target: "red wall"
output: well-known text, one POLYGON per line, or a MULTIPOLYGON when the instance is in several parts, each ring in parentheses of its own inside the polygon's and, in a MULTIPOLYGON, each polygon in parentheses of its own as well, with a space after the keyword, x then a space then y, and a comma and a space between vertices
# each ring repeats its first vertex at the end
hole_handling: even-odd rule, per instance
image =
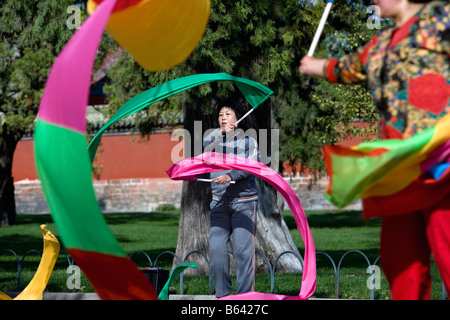
MULTIPOLYGON (((173 147, 180 143, 179 141, 171 141, 171 132, 166 133, 156 133, 151 135, 149 141, 142 141, 139 135, 135 136, 131 135, 103 135, 94 164, 98 166, 103 166, 103 171, 100 172, 100 180, 139 178, 167 178, 165 171, 172 165, 171 154, 173 147)), ((15 181, 20 181, 25 179, 34 180, 38 179, 34 163, 33 140, 21 140, 18 144, 14 155, 13 164, 13 176, 15 181)), ((362 139, 358 137, 341 142, 342 146, 350 146, 360 143, 362 139)), ((283 166, 283 171, 284 175, 292 173, 292 169, 285 163, 283 166)), ((356 126, 367 126, 367 124, 355 123, 356 126)), ((298 164, 296 172, 300 172, 298 164)))
POLYGON ((103 137, 94 162, 97 166, 104 166, 99 179, 104 180, 130 178, 153 178, 168 177, 165 170, 169 169, 172 164, 171 155, 172 148, 180 142, 175 141, 171 141, 171 133, 160 133, 151 135, 149 141, 141 140, 140 136, 121 135, 113 136, 105 136, 103 137))
POLYGON ((37 177, 37 175, 34 160, 34 140, 20 140, 18 143, 14 154, 12 170, 12 174, 14 181, 18 181, 26 179, 33 180, 39 179, 37 177))
MULTIPOLYGON (((106 135, 102 137, 101 144, 97 152, 96 159, 94 163, 98 166, 103 166, 103 171, 100 172, 100 180, 104 180, 130 178, 156 178, 167 177, 165 170, 169 169, 172 164, 171 157, 172 148, 180 142, 176 141, 171 141, 171 133, 157 133, 151 135, 148 141, 141 140, 140 136, 122 135, 106 135)), ((33 180, 38 179, 34 162, 33 140, 21 140, 18 144, 14 155, 13 164, 13 175, 15 182, 26 179, 33 180)))

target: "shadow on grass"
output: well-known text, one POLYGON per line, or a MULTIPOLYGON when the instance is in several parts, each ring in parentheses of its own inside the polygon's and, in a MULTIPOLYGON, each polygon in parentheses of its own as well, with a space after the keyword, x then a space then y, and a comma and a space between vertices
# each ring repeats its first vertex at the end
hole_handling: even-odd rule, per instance
POLYGON ((48 224, 53 222, 53 220, 50 214, 17 214, 16 223, 17 226, 22 225, 36 224, 39 225, 44 224, 48 224))
MULTIPOLYGON (((144 221, 167 222, 175 224, 178 226, 179 215, 179 211, 168 211, 164 212, 137 212, 129 213, 131 212, 117 213, 105 213, 103 214, 107 223, 113 225, 130 223, 137 222, 141 220, 144 221)), ((53 222, 51 214, 17 214, 17 225, 39 224, 48 224, 53 222)))
POLYGON ((166 212, 145 212, 127 213, 129 212, 121 213, 108 213, 104 214, 105 219, 109 225, 115 225, 131 223, 135 223, 140 221, 151 222, 163 222, 167 225, 173 225, 178 227, 179 221, 179 212, 175 211, 168 211, 166 212))
MULTIPOLYGON (((380 226, 381 219, 375 218, 376 219, 365 220, 362 215, 362 211, 344 211, 340 210, 338 211, 312 211, 306 212, 308 223, 310 228, 338 228, 353 227, 357 228, 369 226, 368 227, 380 226)), ((284 215, 285 221, 289 229, 296 229, 297 227, 294 218, 290 212, 289 212, 284 215)))
MULTIPOLYGON (((172 247, 173 248, 166 248, 162 250, 161 249, 153 250, 139 250, 145 252, 145 254, 138 252, 134 253, 131 259, 138 267, 140 269, 144 269, 148 267, 153 267, 156 262, 156 266, 167 270, 171 269, 174 256, 169 253, 162 253, 166 251, 175 253, 176 248, 172 247), (151 260, 151 262, 148 260, 147 255, 151 260)), ((183 259, 183 256, 178 258, 183 259)))
MULTIPOLYGON (((6 227, 0 237, 0 250, 7 249, 13 250, 21 259, 24 254, 30 250, 37 250, 42 252, 43 248, 43 240, 39 225, 44 224, 51 225, 50 229, 60 242, 62 251, 65 249, 50 214, 19 214, 17 217, 17 225, 10 227, 6 227), (32 228, 34 234, 30 234, 31 226, 37 225, 36 229, 32 228)), ((131 230, 138 225, 144 226, 154 224, 157 229, 160 226, 178 228, 179 222, 179 211, 160 211, 162 212, 110 213, 105 213, 104 215, 106 222, 109 227, 124 226, 126 231, 128 225, 132 226, 131 230)), ((160 248, 153 250, 145 246, 138 248, 147 254, 154 263, 160 253, 167 251, 175 252, 176 248, 171 244, 166 247, 160 248)), ((14 267, 15 259, 12 253, 4 252, 0 257, 8 268, 14 267)), ((150 266, 147 258, 142 254, 137 254, 132 258, 138 266, 144 268, 150 266)), ((169 254, 163 254, 157 261, 158 265, 166 267, 172 265, 173 255, 169 254)), ((130 239, 122 232, 114 235, 121 246, 141 240, 130 239)), ((31 258, 32 253, 28 259, 39 261, 40 257, 31 258)))
MULTIPOLYGON (((42 252, 43 248, 43 240, 42 235, 32 236, 33 235, 15 234, 11 234, 7 235, 2 235, 0 238, 0 251, 7 249, 13 250, 17 254, 21 257, 23 255, 30 250, 37 250, 42 252)), ((0 257, 7 255, 11 255, 10 253, 6 252, 0 255, 0 257)))

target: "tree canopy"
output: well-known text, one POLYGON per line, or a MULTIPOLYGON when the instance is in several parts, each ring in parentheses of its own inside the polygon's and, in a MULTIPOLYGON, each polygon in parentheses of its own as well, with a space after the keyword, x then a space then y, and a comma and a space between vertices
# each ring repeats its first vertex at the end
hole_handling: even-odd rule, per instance
MULTIPOLYGON (((264 0, 255 2, 247 0, 229 1, 213 1, 210 19, 203 38, 194 52, 185 62, 168 71, 153 73, 142 70, 127 53, 123 54, 118 63, 106 72, 111 83, 104 88, 110 103, 109 115, 113 114, 124 102, 140 92, 174 78, 200 73, 224 72, 257 81, 269 87, 275 92, 272 104, 272 112, 267 117, 272 118, 273 127, 280 129, 280 159, 293 163, 300 162, 304 169, 320 172, 325 170, 320 148, 325 144, 333 144, 349 135, 367 135, 375 130, 373 126, 367 128, 347 127, 348 123, 358 120, 374 123, 377 118, 369 93, 362 87, 335 86, 322 80, 300 77, 298 73, 299 60, 306 54, 326 3, 317 1, 278 0, 274 1, 264 0)), ((367 27, 368 14, 363 3, 337 0, 334 5, 319 48, 316 52, 317 56, 324 57, 346 53, 367 42, 376 31, 367 27)), ((207 115, 211 113, 211 101, 229 96, 235 89, 230 82, 205 85, 152 106, 138 119, 137 126, 142 133, 148 133, 164 119, 166 123, 180 121, 176 114, 182 113, 185 105, 207 115)))
POLYGON ((75 30, 69 29, 66 25, 66 21, 69 17, 67 7, 81 1, 67 0, 57 1, 45 0, 41 1, 29 0, 14 1, 7 0, 2 2, 0 13, 0 34, 2 40, 0 44, 0 109, 3 125, 0 129, 11 133, 15 133, 19 139, 23 133, 30 129, 36 115, 40 100, 50 67, 57 55, 73 34, 75 30))
MULTIPOLYGON (((325 4, 321 1, 295 0, 212 0, 210 18, 203 38, 190 57, 178 66, 163 72, 149 72, 142 69, 127 52, 123 51, 117 63, 106 71, 108 84, 104 88, 110 106, 104 110, 107 116, 111 115, 130 98, 152 87, 172 79, 194 74, 223 72, 260 82, 275 91, 270 108, 262 109, 269 114, 263 115, 272 121, 272 126, 280 130, 280 160, 301 163, 303 167, 319 172, 325 168, 320 150, 324 144, 337 143, 346 133, 341 130, 350 122, 359 119, 374 123, 376 117, 369 94, 364 88, 336 86, 320 80, 300 77, 298 73, 299 61, 307 52, 325 4)), ((16 144, 28 130, 32 128, 48 73, 55 58, 76 30, 70 27, 67 23, 71 16, 70 6, 76 5, 80 10, 82 22, 87 16, 85 9, 86 0, 4 0, 0 6, 0 119, 0 143, 0 198, 5 199, 6 184, 11 184, 12 158, 16 144)), ((204 85, 151 106, 136 118, 136 128, 144 135, 162 123, 171 125, 178 124, 188 108, 194 118, 211 117, 213 101, 231 96, 235 89, 230 81, 204 85)), ((367 27, 368 14, 362 0, 335 0, 320 46, 315 56, 322 57, 348 52, 368 41, 375 31, 367 27)), ((98 69, 108 53, 117 50, 117 45, 106 32, 98 51, 94 71, 98 69)), ((360 129, 350 129, 352 135, 362 134, 360 129)), ((0 201, 1 215, 6 210, 0 201)))
MULTIPOLYGON (((50 68, 55 58, 76 30, 67 27, 66 22, 69 16, 67 12, 68 6, 78 4, 83 6, 83 1, 65 0, 58 1, 46 0, 22 0, 18 1, 6 0, 0 4, 0 116, 1 123, 0 130, 0 215, 1 225, 13 224, 15 220, 15 207, 13 187, 13 179, 11 175, 13 154, 17 144, 24 134, 33 130, 33 125, 50 68)), ((80 18, 87 15, 80 9, 80 18)))

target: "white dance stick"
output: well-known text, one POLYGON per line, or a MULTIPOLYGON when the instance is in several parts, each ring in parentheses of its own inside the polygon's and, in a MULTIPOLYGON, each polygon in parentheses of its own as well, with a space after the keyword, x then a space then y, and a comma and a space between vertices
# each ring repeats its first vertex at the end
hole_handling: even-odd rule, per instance
POLYGON ((254 108, 253 108, 249 111, 243 116, 234 124, 235 126, 245 118, 252 112, 253 112, 254 108))
MULTIPOLYGON (((197 178, 197 181, 208 182, 213 182, 212 179, 207 179, 197 178)), ((236 181, 231 181, 228 183, 234 184, 235 182, 236 181)))
POLYGON ((328 1, 325 8, 318 26, 312 42, 307 55, 308 56, 312 57, 313 56, 318 43, 324 27, 329 14, 333 3, 333 1, 328 1))

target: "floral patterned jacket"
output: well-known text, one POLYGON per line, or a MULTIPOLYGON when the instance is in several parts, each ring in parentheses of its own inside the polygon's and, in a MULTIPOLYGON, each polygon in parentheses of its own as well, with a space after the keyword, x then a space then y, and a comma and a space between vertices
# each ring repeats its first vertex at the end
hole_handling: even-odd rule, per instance
POLYGON ((448 2, 435 1, 427 4, 413 17, 409 21, 399 28, 390 27, 383 30, 375 36, 369 44, 352 54, 337 58, 330 58, 325 65, 326 74, 329 81, 350 84, 366 84, 371 91, 375 103, 381 115, 380 129, 382 138, 405 139, 425 129, 433 126, 437 121, 450 111, 450 73, 449 69, 450 59, 450 6, 448 2))

